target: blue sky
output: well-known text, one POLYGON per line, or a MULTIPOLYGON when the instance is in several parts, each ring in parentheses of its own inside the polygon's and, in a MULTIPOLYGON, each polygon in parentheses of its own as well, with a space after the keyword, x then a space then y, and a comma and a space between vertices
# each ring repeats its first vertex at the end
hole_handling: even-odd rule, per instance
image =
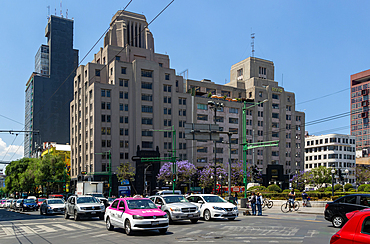
MULTIPOLYGON (((296 93, 297 109, 306 113, 306 123, 315 120, 350 111, 350 75, 370 68, 368 56, 370 50, 369 17, 370 1, 293 1, 260 0, 256 1, 236 0, 223 1, 205 0, 175 0, 173 4, 149 26, 155 41, 155 52, 170 55, 170 66, 178 72, 188 69, 190 79, 200 80, 206 78, 220 84, 230 81, 230 66, 252 55, 250 34, 255 32, 255 57, 266 59, 275 62, 275 80, 288 91, 296 93)), ((3 1, 0 13, 1 80, 0 99, 0 130, 22 130, 24 122, 24 97, 25 85, 34 69, 34 57, 40 45, 46 43, 44 32, 47 23, 48 5, 52 14, 60 15, 60 1, 3 1)), ((79 49, 80 61, 108 27, 113 15, 130 1, 80 1, 63 0, 62 5, 64 17, 68 8, 68 18, 74 18, 74 48, 79 49)), ((6 133, 0 133, 0 160, 14 160, 23 157, 23 143, 23 133, 17 136, 6 133)), ((144 14, 149 23, 171 0, 133 0, 126 10, 144 14)), ((350 133, 350 117, 343 118, 305 127, 309 134, 350 133)), ((102 40, 82 64, 91 61, 93 56, 103 44, 102 40)))

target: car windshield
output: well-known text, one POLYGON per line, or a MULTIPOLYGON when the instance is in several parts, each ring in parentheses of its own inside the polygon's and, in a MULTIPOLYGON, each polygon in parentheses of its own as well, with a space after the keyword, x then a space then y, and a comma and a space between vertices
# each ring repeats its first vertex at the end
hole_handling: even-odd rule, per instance
POLYGON ((19 203, 23 200, 21 199, 19 200, 15 201, 18 203, 19 203))
POLYGON ((35 203, 35 200, 33 199, 26 199, 25 198, 24 203, 35 203))
POLYGON ((165 196, 163 197, 167 204, 174 203, 182 202, 182 203, 186 202, 190 202, 183 196, 165 196))
POLYGON ((40 198, 36 201, 40 202, 43 202, 46 198, 40 198))
POLYGON ((99 193, 95 193, 91 194, 88 194, 93 196, 96 197, 104 198, 103 194, 99 193))
POLYGON ((207 202, 226 202, 225 200, 218 196, 203 196, 204 200, 207 202))
POLYGON ((64 204, 64 201, 61 199, 55 199, 51 200, 48 200, 48 204, 64 204))
POLYGON ((108 201, 113 201, 117 198, 108 197, 108 201))
POLYGON ((140 199, 142 200, 127 200, 127 204, 129 209, 157 209, 157 206, 150 200, 144 199, 140 199))
POLYGON ((77 204, 86 203, 99 203, 101 202, 94 197, 79 197, 81 198, 77 198, 77 204))

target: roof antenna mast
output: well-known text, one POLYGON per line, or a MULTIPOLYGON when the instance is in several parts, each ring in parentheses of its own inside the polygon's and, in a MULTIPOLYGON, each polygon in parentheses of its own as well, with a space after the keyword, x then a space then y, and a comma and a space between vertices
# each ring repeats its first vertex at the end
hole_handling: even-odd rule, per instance
POLYGON ((48 12, 47 19, 51 18, 50 17, 50 5, 47 6, 48 12))
POLYGON ((62 6, 62 0, 60 3, 60 15, 63 19, 62 6))
POLYGON ((251 43, 252 55, 250 56, 254 57, 254 51, 255 53, 254 45, 255 33, 252 33, 251 36, 251 43))

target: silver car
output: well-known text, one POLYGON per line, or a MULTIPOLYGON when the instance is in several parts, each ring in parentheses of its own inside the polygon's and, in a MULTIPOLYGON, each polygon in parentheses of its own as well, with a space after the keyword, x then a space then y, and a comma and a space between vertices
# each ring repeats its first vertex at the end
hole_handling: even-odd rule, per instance
POLYGON ((171 223, 172 222, 178 220, 190 220, 193 224, 197 223, 200 217, 200 213, 199 208, 195 205, 189 202, 184 196, 180 195, 157 195, 148 197, 163 211, 166 212, 171 223))
POLYGON ((99 217, 101 220, 104 219, 105 209, 105 207, 103 203, 102 203, 96 198, 92 196, 85 195, 85 196, 74 195, 69 197, 66 203, 64 215, 65 219, 69 219, 69 216, 74 216, 74 220, 76 221, 80 219, 80 217, 89 217, 87 218, 95 217, 99 217))
POLYGON ((40 206, 40 215, 47 214, 45 215, 52 214, 64 214, 65 205, 65 201, 63 199, 57 198, 52 198, 44 200, 40 206))

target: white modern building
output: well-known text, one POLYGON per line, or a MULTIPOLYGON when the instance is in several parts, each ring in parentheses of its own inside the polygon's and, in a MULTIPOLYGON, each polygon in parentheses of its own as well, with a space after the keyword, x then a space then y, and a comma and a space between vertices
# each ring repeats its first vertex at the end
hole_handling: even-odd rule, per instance
MULTIPOLYGON (((333 168, 340 169, 344 178, 344 183, 355 183, 356 152, 355 148, 356 148, 355 136, 339 134, 326 134, 328 135, 312 136, 307 136, 305 139, 305 171, 308 171, 314 168, 321 166, 333 168)), ((338 182, 338 178, 336 178, 336 182, 338 182)))

